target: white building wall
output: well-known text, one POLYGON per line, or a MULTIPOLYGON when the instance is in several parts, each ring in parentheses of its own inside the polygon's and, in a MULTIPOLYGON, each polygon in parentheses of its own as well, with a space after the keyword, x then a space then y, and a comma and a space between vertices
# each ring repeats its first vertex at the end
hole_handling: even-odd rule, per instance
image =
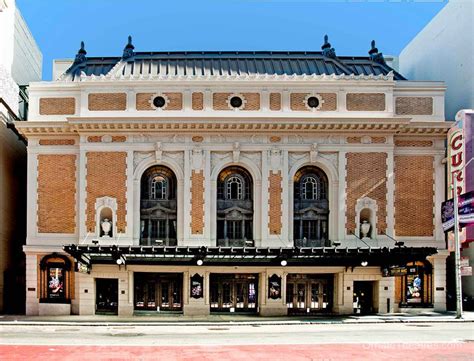
POLYGON ((400 72, 410 80, 426 80, 445 81, 447 88, 445 101, 446 109, 446 119, 453 121, 457 112, 464 108, 474 108, 474 87, 473 83, 474 73, 474 43, 472 39, 474 32, 473 17, 474 19, 474 2, 463 0, 451 0, 413 40, 404 48, 399 57, 400 72))

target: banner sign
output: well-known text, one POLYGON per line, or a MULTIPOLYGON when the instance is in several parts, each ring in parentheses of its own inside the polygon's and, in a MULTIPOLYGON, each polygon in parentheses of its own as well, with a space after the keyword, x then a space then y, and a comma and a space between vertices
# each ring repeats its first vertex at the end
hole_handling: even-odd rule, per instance
POLYGON ((457 184, 457 193, 459 195, 465 191, 464 184, 464 173, 465 159, 464 134, 463 130, 460 126, 461 124, 458 123, 449 129, 448 135, 448 186, 450 198, 454 197, 453 189, 451 187, 454 183, 454 178, 456 178, 457 184))
MULTIPOLYGON (((473 191, 462 194, 458 197, 459 204, 458 205, 458 214, 459 224, 461 228, 465 227, 469 225, 474 225, 474 191, 473 191)), ((454 199, 450 199, 442 203, 441 211, 442 209, 441 219, 442 217, 442 226, 444 232, 448 232, 454 229, 454 199)))

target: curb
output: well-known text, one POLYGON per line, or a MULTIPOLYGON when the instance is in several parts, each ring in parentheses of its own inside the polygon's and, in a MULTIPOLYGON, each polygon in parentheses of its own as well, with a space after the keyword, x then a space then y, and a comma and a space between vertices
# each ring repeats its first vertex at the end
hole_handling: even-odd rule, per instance
POLYGON ((98 321, 33 321, 0 321, 0 326, 74 326, 101 327, 130 326, 159 326, 163 327, 176 326, 202 326, 207 327, 216 326, 276 326, 289 325, 346 324, 350 325, 357 324, 410 324, 445 323, 474 322, 474 319, 429 319, 425 320, 415 319, 411 320, 403 319, 392 319, 388 320, 326 320, 288 321, 217 321, 213 322, 205 321, 196 321, 192 322, 184 321, 145 321, 141 322, 133 321, 128 322, 126 321, 106 322, 98 321))

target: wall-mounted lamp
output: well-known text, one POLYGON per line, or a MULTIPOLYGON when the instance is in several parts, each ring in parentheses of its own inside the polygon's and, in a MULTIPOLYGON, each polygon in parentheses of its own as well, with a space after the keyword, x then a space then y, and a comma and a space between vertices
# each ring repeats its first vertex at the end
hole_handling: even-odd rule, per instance
POLYGON ((361 264, 362 267, 366 267, 368 264, 368 262, 366 261, 362 261, 361 264))
POLYGON ((202 266, 203 264, 203 260, 202 259, 198 259, 196 262, 196 263, 198 266, 202 266))
POLYGON ((282 264, 280 265, 284 267, 287 266, 287 260, 283 259, 284 260, 281 260, 280 264, 282 264))

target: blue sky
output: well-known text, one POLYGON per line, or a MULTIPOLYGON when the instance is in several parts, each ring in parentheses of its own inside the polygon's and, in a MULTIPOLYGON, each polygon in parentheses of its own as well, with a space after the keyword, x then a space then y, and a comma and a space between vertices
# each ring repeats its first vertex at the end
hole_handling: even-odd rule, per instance
POLYGON ((338 55, 366 55, 372 39, 376 40, 378 49, 385 54, 398 55, 403 48, 446 4, 448 0, 296 0, 292 1, 274 0, 69 0, 17 0, 17 4, 28 24, 43 54, 43 79, 51 79, 52 60, 59 58, 72 58, 78 50, 80 41, 84 39, 89 56, 120 56, 128 35, 132 35, 136 51, 211 50, 296 50, 319 51, 326 32, 338 55))

